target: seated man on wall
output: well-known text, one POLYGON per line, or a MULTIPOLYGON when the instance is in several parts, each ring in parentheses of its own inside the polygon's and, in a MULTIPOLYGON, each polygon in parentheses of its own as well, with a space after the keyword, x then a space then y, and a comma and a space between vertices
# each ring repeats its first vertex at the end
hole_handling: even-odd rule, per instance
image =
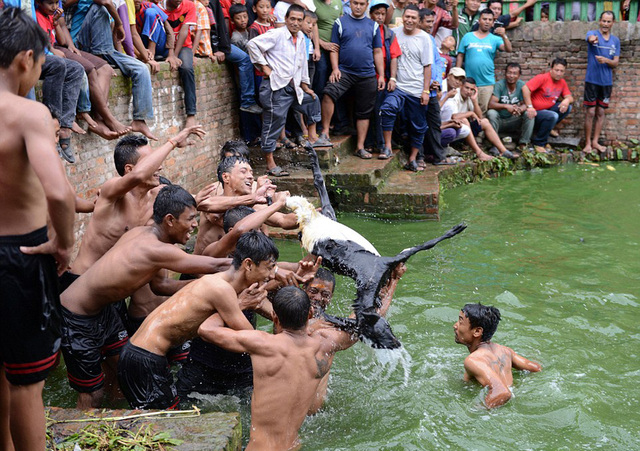
POLYGON ((487 119, 483 118, 477 98, 478 98, 475 81, 473 78, 468 77, 455 95, 444 103, 442 110, 442 128, 458 128, 459 132, 454 140, 465 139, 466 143, 470 145, 478 158, 482 161, 486 161, 492 159, 492 157, 483 152, 477 143, 474 136, 484 131, 486 139, 494 146, 488 153, 508 158, 516 158, 513 154, 505 148, 499 137, 487 119))
POLYGON ((530 144, 531 136, 533 132, 534 120, 526 114, 526 108, 522 94, 522 88, 525 83, 520 79, 521 71, 521 66, 517 63, 508 63, 505 72, 505 78, 497 82, 494 87, 494 91, 489 103, 489 109, 486 116, 497 133, 513 133, 519 136, 519 151, 527 150, 530 144))
POLYGON ((571 105, 574 99, 564 78, 567 63, 564 58, 556 58, 552 61, 550 71, 536 76, 527 82, 522 89, 523 98, 527 107, 526 114, 531 118, 535 118, 534 133, 532 140, 536 152, 547 153, 552 150, 548 143, 548 139, 556 125, 562 121, 571 111, 571 105))

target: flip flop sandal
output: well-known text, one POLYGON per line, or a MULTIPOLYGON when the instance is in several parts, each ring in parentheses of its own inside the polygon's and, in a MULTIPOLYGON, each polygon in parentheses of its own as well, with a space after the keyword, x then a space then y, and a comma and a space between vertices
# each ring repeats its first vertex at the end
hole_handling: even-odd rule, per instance
POLYGON ((364 149, 360 149, 355 152, 355 154, 356 156, 362 159, 370 159, 372 158, 372 154, 364 149))
POLYGON ((297 147, 297 146, 294 142, 287 138, 285 138, 280 142, 288 149, 292 149, 297 147))
POLYGON ((291 174, 279 166, 275 166, 275 167, 267 171, 267 174, 274 177, 283 177, 288 176, 291 174))

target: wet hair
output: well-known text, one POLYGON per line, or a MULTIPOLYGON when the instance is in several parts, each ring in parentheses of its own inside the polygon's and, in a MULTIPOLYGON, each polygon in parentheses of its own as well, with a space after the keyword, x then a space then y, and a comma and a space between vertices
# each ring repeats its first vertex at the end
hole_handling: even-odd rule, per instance
POLYGON ((172 182, 170 180, 163 176, 159 176, 159 180, 160 184, 165 185, 172 185, 172 182))
POLYGON ((239 14, 243 12, 247 12, 247 7, 243 4, 233 3, 229 9, 229 15, 232 21, 236 14, 239 14))
POLYGON ((137 149, 148 144, 148 139, 142 135, 127 135, 118 141, 114 150, 114 161, 116 170, 120 176, 124 176, 125 166, 127 164, 136 164, 140 156, 137 149))
POLYGON ((505 74, 509 68, 516 68, 518 69, 520 74, 522 73, 521 65, 519 63, 515 62, 512 62, 508 63, 505 69, 505 74))
POLYGON ((315 280, 321 280, 326 282, 331 283, 335 290, 335 277, 333 273, 329 270, 325 268, 321 267, 317 270, 317 271, 313 279, 306 284, 307 286, 312 282, 315 280))
POLYGON ((600 16, 600 19, 602 19, 605 14, 610 14, 614 22, 615 20, 615 16, 614 12, 610 10, 605 10, 607 11, 603 11, 600 16))
POLYGON ((462 311, 468 319, 472 328, 480 327, 484 330, 481 339, 482 342, 488 342, 497 330, 498 324, 501 318, 500 311, 496 308, 492 306, 486 306, 479 303, 475 304, 466 304, 462 309, 462 311))
MULTIPOLYGON (((220 157, 225 159, 225 154, 229 153, 232 156, 236 156, 247 157, 249 153, 249 150, 246 143, 242 140, 238 139, 236 140, 229 140, 225 142, 220 151, 220 157)), ((245 5, 235 4, 234 5, 244 6, 245 5)))
POLYGON ((470 77, 466 77, 464 81, 464 83, 468 83, 473 85, 477 85, 476 80, 474 78, 470 77))
POLYGON ((230 209, 226 211, 223 217, 223 228, 225 233, 228 233, 230 229, 236 225, 239 221, 246 217, 255 212, 253 208, 241 205, 230 209))
POLYGON ((304 10, 304 17, 307 18, 307 17, 313 19, 313 20, 317 20, 318 18, 317 14, 315 12, 308 10, 304 10))
POLYGON ((556 66, 557 65, 561 65, 565 66, 565 68, 567 67, 567 63, 566 59, 560 57, 556 57, 551 63, 550 67, 552 68, 556 66))
POLYGON ((242 263, 246 258, 250 258, 253 263, 257 265, 264 261, 271 260, 277 260, 279 256, 279 251, 271 239, 262 233, 254 230, 242 234, 238 240, 233 259, 233 265, 236 270, 239 269, 242 263))
POLYGON ((484 9, 480 12, 480 17, 482 17, 484 15, 491 15, 493 19, 494 15, 493 13, 488 7, 484 9))
POLYGON ((304 291, 297 287, 293 286, 286 286, 277 291, 272 303, 274 311, 282 327, 289 330, 299 330, 304 328, 308 321, 311 304, 308 296, 304 291))
POLYGON ((292 4, 288 9, 285 15, 285 19, 289 17, 291 12, 299 12, 303 14, 304 17, 304 13, 305 9, 301 6, 296 4, 292 4))
POLYGON ((249 161, 245 157, 241 156, 232 156, 228 157, 222 158, 219 164, 217 170, 217 174, 218 180, 223 186, 224 184, 222 176, 225 173, 230 173, 236 164, 237 163, 245 163, 249 164, 249 161))
POLYGON ((403 16, 407 11, 414 11, 418 13, 419 16, 420 14, 420 10, 416 5, 410 4, 406 6, 403 12, 403 16))
POLYGON ((419 10, 420 21, 423 21, 426 17, 430 16, 434 16, 436 15, 434 11, 430 9, 426 8, 422 8, 424 9, 419 10))
POLYGON ((183 213, 186 208, 191 207, 196 208, 196 202, 193 196, 187 191, 179 185, 167 185, 161 189, 157 196, 153 206, 153 222, 160 225, 166 215, 171 214, 174 218, 178 218, 183 213))
POLYGON ((19 53, 24 51, 33 50, 33 55, 34 61, 38 59, 49 46, 49 38, 42 28, 33 19, 18 8, 6 8, 0 15, 0 68, 6 69, 9 68, 15 58, 19 53))

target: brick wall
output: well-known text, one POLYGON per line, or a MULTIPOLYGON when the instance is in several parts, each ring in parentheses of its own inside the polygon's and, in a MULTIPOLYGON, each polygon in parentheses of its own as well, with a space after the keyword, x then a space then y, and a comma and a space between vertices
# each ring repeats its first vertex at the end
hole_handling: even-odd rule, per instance
MULTIPOLYGON (((498 79, 503 78, 504 70, 507 63, 513 61, 519 62, 523 69, 522 79, 525 81, 542 72, 548 71, 550 61, 556 56, 565 58, 568 63, 566 78, 575 100, 572 113, 560 124, 563 135, 580 137, 583 133, 584 123, 584 108, 582 104, 584 89, 584 81, 587 62, 587 45, 585 39, 588 30, 597 29, 597 23, 569 22, 543 23, 537 22, 524 24, 508 33, 513 46, 513 53, 500 53, 496 60, 496 75, 498 79)), ((640 74, 640 23, 619 22, 614 25, 613 34, 619 37, 621 42, 620 64, 614 72, 614 84, 610 107, 608 111, 603 130, 603 139, 608 145, 615 141, 627 141, 631 138, 640 138, 640 84, 637 79, 640 74)))
MULTIPOLYGON (((235 87, 228 68, 205 60, 198 60, 196 67, 197 101, 198 113, 196 118, 208 133, 203 141, 197 140, 194 146, 174 149, 163 165, 163 175, 192 192, 196 192, 214 179, 217 165, 219 149, 225 141, 238 136, 238 104, 235 87)), ((90 133, 83 136, 74 135, 73 142, 77 162, 73 165, 65 164, 70 181, 82 198, 92 199, 101 185, 116 174, 113 159, 113 150, 117 140, 107 141, 90 133)), ((160 72, 152 76, 155 118, 147 123, 162 144, 182 128, 185 122, 183 93, 177 72, 170 72, 167 63, 162 63, 160 72)), ((128 124, 131 119, 131 108, 130 81, 122 76, 112 79, 110 95, 110 108, 121 122, 128 124)), ((76 238, 81 237, 90 215, 80 214, 76 223, 76 238)))

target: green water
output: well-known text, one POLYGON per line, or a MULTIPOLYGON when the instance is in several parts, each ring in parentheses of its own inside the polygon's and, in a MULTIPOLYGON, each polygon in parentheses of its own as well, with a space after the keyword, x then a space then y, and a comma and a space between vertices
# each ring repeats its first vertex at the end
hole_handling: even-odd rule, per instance
MULTIPOLYGON (((304 450, 545 449, 640 449, 640 371, 639 354, 640 232, 640 168, 621 163, 612 168, 577 165, 521 173, 446 191, 440 222, 384 222, 343 214, 339 219, 368 238, 382 254, 392 255, 404 248, 440 235, 445 230, 463 220, 470 227, 462 234, 412 258, 387 317, 407 352, 401 359, 386 361, 361 343, 335 357, 328 402, 322 413, 306 420, 300 433, 304 450), (500 308, 503 319, 493 339, 544 365, 540 374, 514 373, 514 398, 504 407, 489 411, 481 405, 485 392, 477 385, 461 381, 466 348, 454 342, 452 326, 463 304, 480 301, 500 308)), ((204 403, 210 408, 242 411, 246 435, 249 418, 247 401, 231 397, 219 397, 204 403)), ((332 313, 346 313, 355 287, 349 279, 339 279, 332 313)), ((298 244, 278 241, 283 260, 296 260, 302 255, 298 244)), ((59 404, 61 388, 47 388, 47 398, 59 404)))

